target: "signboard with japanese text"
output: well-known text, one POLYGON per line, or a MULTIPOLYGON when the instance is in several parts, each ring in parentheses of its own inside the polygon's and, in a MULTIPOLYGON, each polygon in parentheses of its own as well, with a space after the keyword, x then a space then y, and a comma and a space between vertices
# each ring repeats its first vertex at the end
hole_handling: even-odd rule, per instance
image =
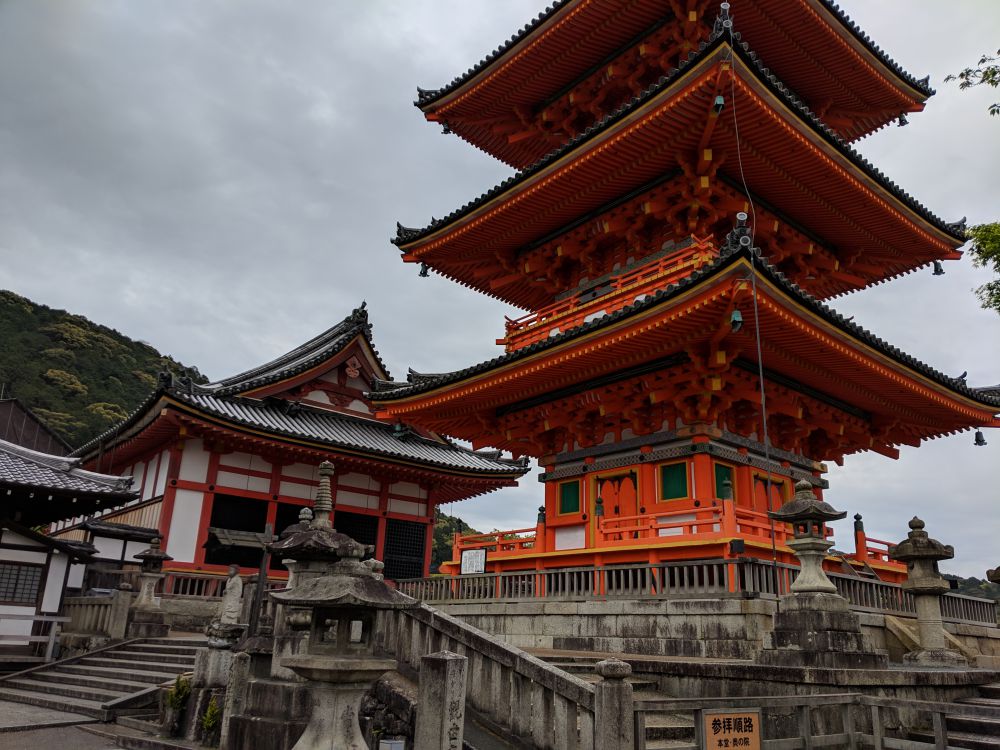
POLYGON ((485 573, 486 559, 486 549, 472 549, 470 550, 463 550, 461 554, 461 561, 460 574, 463 575, 485 573))
POLYGON ((760 710, 723 710, 721 711, 703 711, 702 733, 703 741, 702 750, 726 750, 734 748, 741 750, 761 750, 760 710))

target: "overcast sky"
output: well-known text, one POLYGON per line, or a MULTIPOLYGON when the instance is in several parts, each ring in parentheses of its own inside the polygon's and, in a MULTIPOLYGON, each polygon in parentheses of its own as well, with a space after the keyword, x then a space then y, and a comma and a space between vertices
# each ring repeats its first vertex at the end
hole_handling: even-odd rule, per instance
MULTIPOLYGON (((508 168, 427 122, 412 105, 416 87, 438 88, 479 60, 542 9, 545 3, 525 0, 339 0, 0 0, 0 287, 107 324, 219 379, 263 362, 324 330, 367 299, 377 346, 392 372, 453 370, 495 356, 508 307, 434 276, 421 280, 389 242, 397 221, 417 227, 460 206, 511 174, 508 168)), ((918 77, 929 74, 938 93, 907 128, 890 127, 858 144, 861 151, 895 181, 947 221, 967 215, 971 223, 1000 219, 1000 120, 985 111, 1000 91, 959 92, 942 78, 1000 46, 1000 4, 993 0, 841 0, 841 5, 900 64, 918 77)), ((998 567, 1000 433, 990 433, 987 448, 973 448, 970 433, 904 449, 898 462, 877 455, 849 457, 844 468, 832 467, 827 499, 840 509, 864 514, 869 535, 897 542, 915 512, 925 519, 930 534, 957 548, 950 570, 983 578, 986 567, 998 567)), ((834 307, 898 346, 946 372, 968 371, 971 385, 1000 383, 1000 316, 980 310, 970 290, 990 277, 966 260, 949 264, 943 278, 921 272, 832 302, 834 307)), ((532 523, 542 490, 531 475, 518 488, 449 507, 480 529, 520 527, 532 523)), ((841 548, 852 549, 848 522, 837 531, 841 548)))

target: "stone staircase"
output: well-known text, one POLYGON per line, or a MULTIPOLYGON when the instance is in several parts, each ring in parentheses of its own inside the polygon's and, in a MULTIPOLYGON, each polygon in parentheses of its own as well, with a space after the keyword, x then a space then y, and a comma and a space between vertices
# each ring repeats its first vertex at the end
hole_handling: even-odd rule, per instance
MULTIPOLYGON (((697 750, 693 720, 690 715, 665 712, 647 713, 646 720, 646 750, 697 750)), ((560 656, 540 656, 553 666, 575 675, 585 681, 595 683, 601 679, 596 672, 596 663, 606 657, 558 655, 560 656)), ((658 690, 656 682, 640 675, 634 675, 627 680, 632 686, 634 700, 665 700, 672 697, 658 690)))
POLYGON ((0 699, 71 712, 109 721, 117 716, 146 712, 158 699, 158 689, 163 684, 174 680, 177 675, 193 670, 197 649, 207 645, 203 639, 140 639, 125 642, 115 646, 10 675, 0 678, 0 699))
MULTIPOLYGON (((1000 683, 979 687, 979 696, 959 700, 955 703, 991 707, 996 708, 996 718, 970 718, 948 717, 946 721, 947 735, 947 747, 952 748, 969 748, 973 750, 1000 750, 1000 683)), ((933 742, 933 734, 926 732, 909 732, 909 738, 933 742)))

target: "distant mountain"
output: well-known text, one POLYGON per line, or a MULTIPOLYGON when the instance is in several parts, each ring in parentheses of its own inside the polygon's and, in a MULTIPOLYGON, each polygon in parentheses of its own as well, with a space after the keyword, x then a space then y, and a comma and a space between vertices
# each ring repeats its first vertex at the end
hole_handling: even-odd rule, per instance
POLYGON ((975 577, 965 578, 949 574, 942 574, 945 579, 957 581, 957 587, 953 591, 958 594, 983 598, 992 599, 1000 601, 1000 585, 992 583, 986 580, 982 580, 975 577))
POLYGON ((158 373, 167 370, 178 374, 186 372, 198 383, 207 380, 194 368, 185 366, 146 343, 133 340, 112 329, 92 322, 85 317, 37 304, 12 292, 0 290, 0 383, 5 397, 16 397, 73 446, 80 445, 96 436, 131 412, 155 388, 158 373))

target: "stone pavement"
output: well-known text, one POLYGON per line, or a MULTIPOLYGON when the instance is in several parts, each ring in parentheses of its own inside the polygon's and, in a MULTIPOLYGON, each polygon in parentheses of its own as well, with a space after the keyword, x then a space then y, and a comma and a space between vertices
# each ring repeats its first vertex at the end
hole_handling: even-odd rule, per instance
MULTIPOLYGON (((91 735, 73 726, 64 726, 26 731, 7 731, 0 734, 0 750, 49 750, 55 748, 62 750, 120 750, 106 738, 91 735)), ((0 708, 0 716, 5 716, 2 712, 7 706, 15 704, 4 703, 0 708)))
MULTIPOLYGON (((66 726, 93 722, 97 720, 91 717, 32 705, 5 701, 0 701, 0 743, 5 733, 18 732, 30 729, 34 730, 51 727, 66 726)), ((0 748, 7 748, 1 744, 0 748)))

